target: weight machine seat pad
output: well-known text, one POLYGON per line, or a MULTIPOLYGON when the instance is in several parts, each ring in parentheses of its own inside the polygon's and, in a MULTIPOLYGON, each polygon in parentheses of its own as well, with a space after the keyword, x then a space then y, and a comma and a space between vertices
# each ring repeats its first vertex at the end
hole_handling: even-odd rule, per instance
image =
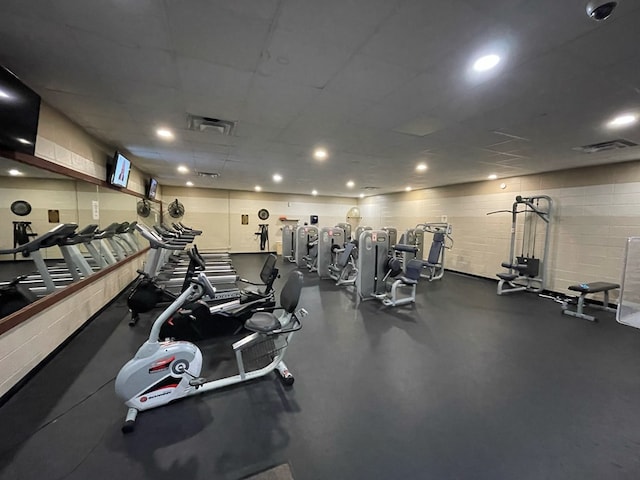
POLYGON ((401 244, 399 243, 395 245, 394 244, 393 248, 395 251, 404 252, 415 253, 418 251, 418 247, 417 247, 413 245, 401 244))
POLYGON ((520 272, 525 272, 530 267, 526 264, 516 264, 518 263, 513 264, 509 262, 503 262, 502 261, 501 266, 505 268, 517 270, 520 272))
POLYGON ((497 273, 499 274, 495 274, 501 279, 507 281, 512 281, 518 278, 518 274, 502 273, 497 273))
POLYGON ((276 316, 271 313, 267 312, 256 312, 253 316, 246 321, 244 326, 248 330, 255 332, 267 333, 275 330, 281 328, 281 325, 279 321, 276 316))
POLYGON ((418 280, 411 279, 404 276, 400 276, 402 277, 398 277, 397 280, 401 281, 403 284, 408 285, 416 285, 418 284, 418 280))
POLYGON ((591 282, 593 283, 584 284, 572 285, 568 287, 569 290, 579 292, 583 294, 594 293, 608 291, 614 289, 620 288, 620 285, 618 284, 606 282, 591 282))

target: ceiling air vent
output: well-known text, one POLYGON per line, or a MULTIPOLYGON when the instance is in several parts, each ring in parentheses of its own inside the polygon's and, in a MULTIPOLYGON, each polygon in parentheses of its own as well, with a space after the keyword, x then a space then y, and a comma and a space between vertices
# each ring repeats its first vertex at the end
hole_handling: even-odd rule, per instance
POLYGON ((364 190, 366 190, 370 191, 375 190, 377 190, 381 187, 373 186, 366 186, 361 188, 364 190))
POLYGON ((209 172, 195 171, 196 175, 200 177, 210 178, 211 179, 216 179, 220 177, 220 174, 216 172, 209 172))
POLYGON ((233 121, 220 119, 212 117, 199 116, 190 114, 187 114, 187 128, 194 131, 206 132, 204 131, 214 132, 219 134, 228 136, 234 133, 236 122, 233 121))
POLYGON ((619 149, 637 146, 638 144, 628 140, 624 139, 617 139, 613 140, 579 147, 574 147, 573 150, 585 153, 596 153, 604 151, 611 150, 619 149))

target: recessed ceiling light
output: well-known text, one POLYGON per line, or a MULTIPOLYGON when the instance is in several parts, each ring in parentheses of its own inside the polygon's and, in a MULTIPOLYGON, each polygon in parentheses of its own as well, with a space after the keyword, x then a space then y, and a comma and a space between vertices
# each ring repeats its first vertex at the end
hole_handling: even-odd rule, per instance
POLYGON ((278 182, 282 181, 283 177, 279 174, 275 173, 277 174, 272 175, 274 176, 272 177, 274 182, 278 182))
POLYGON ((366 197, 365 196, 365 194, 364 193, 360 193, 359 197, 362 198, 366 197))
POLYGON ((168 129, 164 128, 161 128, 156 130, 157 136, 163 139, 170 140, 174 138, 174 135, 172 131, 168 129))
POLYGON ((486 55, 479 58, 475 61, 473 65, 473 69, 478 72, 483 72, 491 69, 498 65, 500 61, 500 57, 495 54, 489 54, 491 55, 486 55))
POLYGON ((255 191, 258 192, 262 191, 262 187, 258 185, 257 184, 254 188, 255 191))
POLYGON ((416 171, 423 172, 427 170, 427 165, 423 163, 416 165, 416 171))
POLYGON ((349 180, 346 184, 347 187, 352 188, 355 186, 355 182, 351 180, 349 180))
POLYGON ((23 144, 29 145, 32 143, 27 140, 23 138, 16 138, 17 141, 23 144))
POLYGON ((408 186, 406 188, 405 186, 405 191, 409 192, 410 191, 412 190, 412 187, 408 186))
POLYGON ((607 125, 611 128, 619 128, 631 125, 637 122, 638 118, 636 114, 623 114, 609 121, 607 125))
POLYGON ((316 190, 312 190, 312 192, 311 192, 313 196, 317 196, 318 195, 318 191, 316 190))
POLYGON ((12 169, 8 171, 9 175, 13 176, 17 176, 22 175, 22 174, 23 173, 16 169, 12 169))
POLYGON ((183 173, 188 173, 189 171, 189 170, 186 166, 182 165, 181 165, 177 167, 178 172, 183 173))
POLYGON ((0 89, 0 98, 11 98, 9 94, 8 94, 4 91, 0 89))
POLYGON ((193 182, 189 181, 188 181, 185 183, 187 184, 185 185, 190 187, 194 185, 193 182))
POLYGON ((490 180, 494 180, 498 178, 496 174, 490 174, 487 178, 490 180))
POLYGON ((328 155, 326 150, 321 148, 319 148, 314 151, 314 157, 317 159, 321 160, 326 159, 328 155))

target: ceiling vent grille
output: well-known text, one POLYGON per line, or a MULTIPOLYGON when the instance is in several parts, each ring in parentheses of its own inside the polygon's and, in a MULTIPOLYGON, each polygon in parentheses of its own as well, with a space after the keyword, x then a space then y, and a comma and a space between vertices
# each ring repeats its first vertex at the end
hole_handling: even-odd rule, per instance
POLYGON ((371 191, 373 190, 377 190, 381 187, 373 186, 365 186, 361 188, 364 190, 371 191))
POLYGON ((584 153, 598 153, 603 151, 620 149, 624 148, 633 147, 639 145, 629 140, 623 139, 617 139, 613 140, 579 147, 574 147, 573 150, 578 151, 584 153))
POLYGON ((220 177, 220 174, 216 172, 211 172, 195 171, 196 175, 200 177, 203 177, 212 179, 216 179, 220 177))
POLYGON ((187 114, 187 126, 190 130, 202 132, 213 132, 222 135, 229 136, 233 135, 237 123, 233 121, 220 119, 212 117, 199 116, 190 114, 187 114))

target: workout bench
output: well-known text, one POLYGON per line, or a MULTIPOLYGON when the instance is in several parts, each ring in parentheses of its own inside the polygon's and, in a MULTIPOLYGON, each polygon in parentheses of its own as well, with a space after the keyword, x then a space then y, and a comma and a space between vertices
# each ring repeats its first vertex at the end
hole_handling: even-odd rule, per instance
POLYGON ((609 291, 620 288, 619 284, 604 282, 595 282, 591 283, 585 283, 576 285, 572 285, 568 287, 569 290, 579 292, 580 294, 577 305, 577 311, 569 310, 566 301, 562 306, 564 314, 594 322, 598 320, 593 316, 583 313, 585 299, 588 294, 604 292, 604 298, 603 305, 591 305, 591 307, 611 312, 615 312, 614 308, 609 307, 609 291))

